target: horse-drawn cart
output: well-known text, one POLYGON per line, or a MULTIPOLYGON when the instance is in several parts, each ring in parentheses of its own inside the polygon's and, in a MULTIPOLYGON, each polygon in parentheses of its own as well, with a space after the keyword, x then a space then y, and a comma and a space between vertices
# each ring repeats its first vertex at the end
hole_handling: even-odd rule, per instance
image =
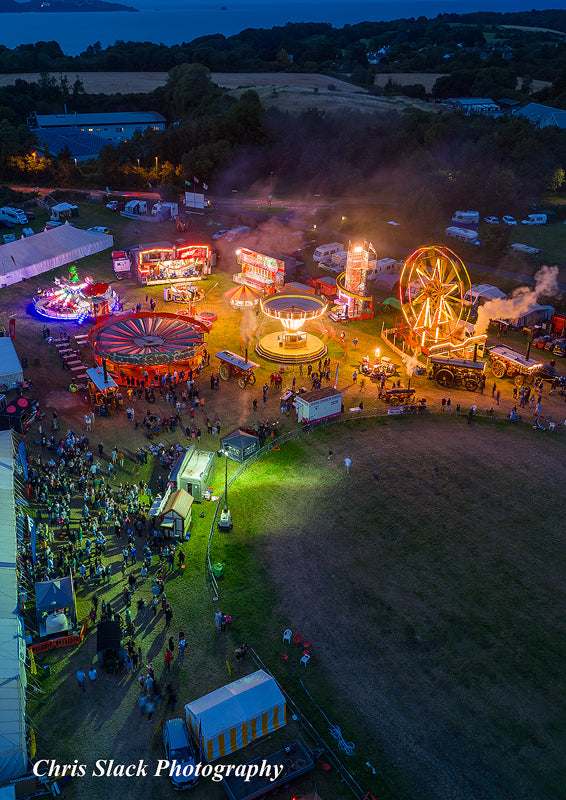
POLYGON ((246 357, 244 358, 228 350, 224 350, 215 355, 221 361, 218 371, 221 379, 227 381, 232 377, 237 378, 240 388, 245 388, 248 384, 252 386, 256 383, 256 377, 253 370, 260 365, 248 359, 246 350, 246 357))

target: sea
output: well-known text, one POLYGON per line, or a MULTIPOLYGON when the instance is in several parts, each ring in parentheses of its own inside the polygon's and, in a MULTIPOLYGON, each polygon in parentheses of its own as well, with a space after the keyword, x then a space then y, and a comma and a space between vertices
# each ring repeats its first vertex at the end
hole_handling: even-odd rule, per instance
POLYGON ((345 2, 341 0, 291 0, 284 2, 280 0, 183 0, 122 0, 124 4, 136 7, 140 12, 96 12, 58 13, 46 12, 11 14, 0 14, 0 44, 10 48, 40 41, 57 41, 66 55, 78 55, 91 44, 98 42, 105 47, 119 40, 161 43, 168 45, 189 42, 199 37, 219 33, 228 37, 248 28, 268 28, 284 25, 288 22, 327 22, 336 27, 367 21, 376 21, 425 16, 433 17, 441 13, 467 13, 480 10, 499 11, 518 11, 547 8, 549 3, 535 0, 398 0, 391 2, 345 2))

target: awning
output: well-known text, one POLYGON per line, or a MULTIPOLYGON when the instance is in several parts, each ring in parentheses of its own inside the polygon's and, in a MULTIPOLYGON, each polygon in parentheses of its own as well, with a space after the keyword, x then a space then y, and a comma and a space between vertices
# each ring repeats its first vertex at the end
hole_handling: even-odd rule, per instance
POLYGON ((108 389, 118 389, 118 386, 109 374, 104 379, 104 373, 102 368, 91 368, 86 370, 86 373, 89 379, 95 386, 98 391, 102 392, 108 389))

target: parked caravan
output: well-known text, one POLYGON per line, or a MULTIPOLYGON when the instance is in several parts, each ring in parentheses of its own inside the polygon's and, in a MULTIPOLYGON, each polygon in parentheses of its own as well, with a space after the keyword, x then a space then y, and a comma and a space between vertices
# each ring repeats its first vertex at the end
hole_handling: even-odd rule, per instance
POLYGON ((481 242, 478 237, 477 231, 452 226, 445 229, 445 235, 473 245, 479 246, 481 242))
POLYGON ((13 225, 28 224, 28 218, 22 210, 6 206, 0 209, 0 221, 13 225))
POLYGON ((338 242, 334 242, 320 245, 314 250, 312 257, 314 261, 319 262, 333 255, 334 254, 344 250, 344 245, 338 242))
POLYGON ((548 218, 546 213, 530 213, 525 220, 524 218, 521 222, 522 225, 533 226, 537 226, 547 224, 548 218))

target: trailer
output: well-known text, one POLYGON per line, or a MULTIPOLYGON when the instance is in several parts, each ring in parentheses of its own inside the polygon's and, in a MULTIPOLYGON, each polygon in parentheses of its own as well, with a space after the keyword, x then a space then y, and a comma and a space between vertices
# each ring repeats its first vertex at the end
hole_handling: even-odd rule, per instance
POLYGON ((431 378, 435 380, 440 386, 447 388, 458 388, 463 386, 468 391, 475 391, 480 387, 486 364, 486 361, 475 361, 468 359, 455 359, 446 357, 434 356, 430 360, 432 366, 431 373, 431 378))
POLYGON ((516 386, 533 383, 536 377, 541 377, 545 379, 552 379, 557 376, 553 363, 546 365, 529 357, 529 351, 526 356, 504 345, 496 345, 488 349, 490 369, 495 378, 511 377, 516 386))
POLYGON ((246 357, 244 358, 231 351, 225 350, 216 354, 216 356, 221 362, 218 370, 220 378, 227 381, 232 377, 237 378, 240 388, 245 388, 249 385, 253 386, 256 381, 256 377, 253 371, 259 364, 248 359, 246 351, 246 357))
POLYGON ((246 777, 232 775, 224 776, 222 782, 225 790, 230 800, 252 800, 265 797, 269 793, 281 787, 287 788, 292 780, 314 769, 316 759, 322 755, 322 749, 311 751, 302 741, 297 740, 291 744, 276 752, 265 757, 260 756, 242 767, 242 771, 246 768, 246 777), (273 780, 275 773, 274 769, 281 770, 277 777, 273 780))

